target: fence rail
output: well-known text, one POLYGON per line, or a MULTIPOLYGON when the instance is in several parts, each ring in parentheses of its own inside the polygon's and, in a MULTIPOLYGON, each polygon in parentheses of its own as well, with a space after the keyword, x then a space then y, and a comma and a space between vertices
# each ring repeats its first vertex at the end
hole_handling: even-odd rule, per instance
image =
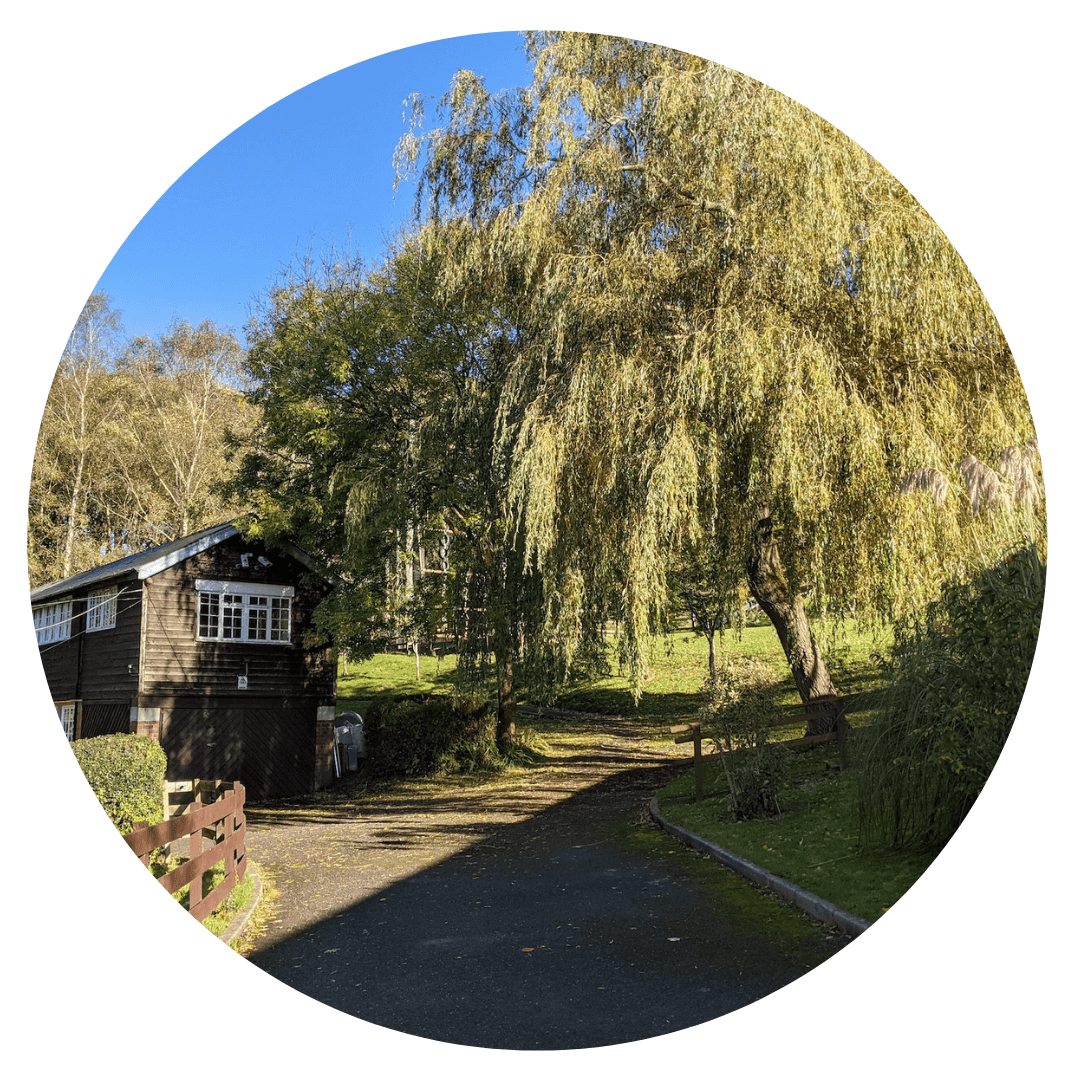
MULTIPOLYGON (((847 764, 846 741, 849 728, 845 715, 854 697, 821 698, 808 705, 804 704, 788 707, 790 715, 769 721, 765 726, 770 729, 825 719, 832 721, 828 732, 778 742, 776 745, 792 748, 832 741, 838 745, 843 767, 847 764)), ((690 742, 694 743, 695 802, 703 800, 703 760, 701 722, 694 722, 670 727, 676 744, 690 742)), ((716 747, 720 756, 737 752, 728 742, 727 749, 716 747)))
POLYGON ((222 785, 218 782, 197 781, 193 785, 191 802, 187 809, 154 826, 139 822, 124 838, 136 856, 148 867, 151 851, 190 837, 190 859, 157 880, 171 894, 190 883, 189 913, 200 921, 224 901, 238 882, 243 881, 246 868, 246 820, 244 812, 246 793, 242 784, 222 785), (224 860, 226 877, 206 897, 202 895, 202 874, 224 860), (216 801, 204 803, 204 796, 223 788, 224 792, 216 801), (209 848, 203 847, 206 839, 212 840, 209 848), (215 785, 210 791, 206 785, 215 785))
POLYGON ((842 765, 847 766, 847 738, 849 727, 845 715, 858 695, 845 697, 820 698, 808 705, 804 704, 788 707, 794 714, 768 722, 768 728, 789 726, 798 723, 806 722, 810 731, 813 720, 830 720, 829 730, 816 734, 808 734, 804 737, 782 741, 780 745, 792 748, 832 741, 839 746, 842 765))

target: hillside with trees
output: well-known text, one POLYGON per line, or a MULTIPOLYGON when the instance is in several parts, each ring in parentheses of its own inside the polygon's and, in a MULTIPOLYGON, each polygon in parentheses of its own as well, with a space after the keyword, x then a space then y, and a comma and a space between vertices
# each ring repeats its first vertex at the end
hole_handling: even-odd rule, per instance
POLYGON ((250 428, 252 411, 243 395, 242 347, 234 336, 207 322, 195 327, 178 321, 156 338, 123 338, 120 316, 104 294, 91 295, 70 336, 48 396, 38 438, 30 489, 28 553, 31 586, 55 580, 182 536, 225 519, 235 512, 235 505, 222 499, 216 488, 231 472, 225 454, 226 433, 242 434, 250 428))

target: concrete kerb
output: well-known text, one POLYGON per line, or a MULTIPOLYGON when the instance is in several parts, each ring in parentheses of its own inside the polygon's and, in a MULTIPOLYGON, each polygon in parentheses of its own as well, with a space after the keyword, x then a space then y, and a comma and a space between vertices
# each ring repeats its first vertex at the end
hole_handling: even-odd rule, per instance
POLYGON ((263 887, 262 881, 250 861, 245 872, 246 876, 252 877, 254 882, 254 893, 252 899, 243 911, 237 914, 224 932, 219 936, 219 940, 226 944, 230 943, 241 934, 246 927, 252 914, 257 907, 262 897, 263 887))
POLYGON ((835 926, 851 936, 857 936, 870 927, 871 923, 846 911, 739 856, 665 819, 660 813, 658 797, 653 796, 649 808, 651 817, 667 832, 685 844, 708 855, 758 885, 770 889, 814 918, 827 924, 835 926))

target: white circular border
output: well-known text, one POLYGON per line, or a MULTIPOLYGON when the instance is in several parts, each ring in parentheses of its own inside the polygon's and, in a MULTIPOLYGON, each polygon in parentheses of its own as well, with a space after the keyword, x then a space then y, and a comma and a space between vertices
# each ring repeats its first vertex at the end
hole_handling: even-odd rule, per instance
POLYGON ((271 999, 317 1023, 381 1047, 442 1062, 498 1068, 562 1069, 618 1064, 685 1049, 750 1026, 809 996, 859 961, 903 924, 944 880, 993 811, 1022 754, 1049 681, 1065 593, 1065 486, 1048 397, 1022 327, 994 272, 955 215, 921 176, 872 130, 811 87, 753 57, 683 31, 622 18, 574 12, 501 12, 457 17, 396 30, 331 53, 272 82, 218 118, 167 162, 123 211, 94 250, 59 311, 32 382, 17 442, 9 508, 9 568, 17 637, 32 698, 58 768, 105 848, 159 912, 218 964, 271 999), (85 299, 133 228, 178 176, 220 141, 257 113, 309 83, 370 58, 428 42, 475 33, 544 28, 591 31, 661 43, 739 69, 799 101, 848 134, 902 181, 939 224, 965 259, 995 311, 1020 368, 1038 433, 1047 493, 1050 557, 1040 639, 1021 709, 994 772, 961 829, 913 888, 868 930, 827 962, 771 995, 715 1021, 654 1038, 586 1051, 497 1051, 423 1039, 367 1023, 298 993, 242 958, 197 925, 152 880, 108 820, 72 756, 59 725, 38 656, 28 594, 26 542, 30 468, 46 399, 60 356, 85 299))

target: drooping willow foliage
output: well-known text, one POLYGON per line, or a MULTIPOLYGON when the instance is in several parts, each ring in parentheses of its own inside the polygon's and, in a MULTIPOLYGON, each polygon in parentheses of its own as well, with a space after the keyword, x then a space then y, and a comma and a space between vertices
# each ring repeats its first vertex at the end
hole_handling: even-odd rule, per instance
POLYGON ((1034 545, 1024 545, 945 588, 937 601, 897 625, 888 686, 880 696, 878 720, 859 749, 861 831, 863 843, 940 849, 953 835, 979 795, 1004 746, 1019 707, 1033 660, 1041 621, 1045 565, 1034 545))
POLYGON ((680 545, 709 536, 734 608, 747 582, 766 599, 804 697, 832 689, 804 614, 891 620, 932 599, 974 548, 1002 532, 1044 535, 1039 507, 1004 528, 999 515, 973 515, 955 466, 968 455, 991 462, 1035 435, 1010 348, 977 284, 949 241, 904 187, 863 150, 803 106, 737 72, 660 46, 589 34, 533 33, 525 37, 535 76, 527 88, 494 94, 472 73, 459 72, 438 109, 438 127, 417 127, 399 146, 398 169, 418 176, 417 216, 437 244, 445 222, 457 224, 453 249, 441 248, 446 292, 496 302, 516 328, 499 404, 498 448, 507 464, 507 496, 528 569, 541 574, 545 597, 542 633, 566 662, 606 615, 619 619, 622 651, 639 680, 668 593, 666 571, 680 545), (901 484, 918 468, 937 470, 951 481, 949 498, 939 503, 924 492, 900 498, 901 484))

